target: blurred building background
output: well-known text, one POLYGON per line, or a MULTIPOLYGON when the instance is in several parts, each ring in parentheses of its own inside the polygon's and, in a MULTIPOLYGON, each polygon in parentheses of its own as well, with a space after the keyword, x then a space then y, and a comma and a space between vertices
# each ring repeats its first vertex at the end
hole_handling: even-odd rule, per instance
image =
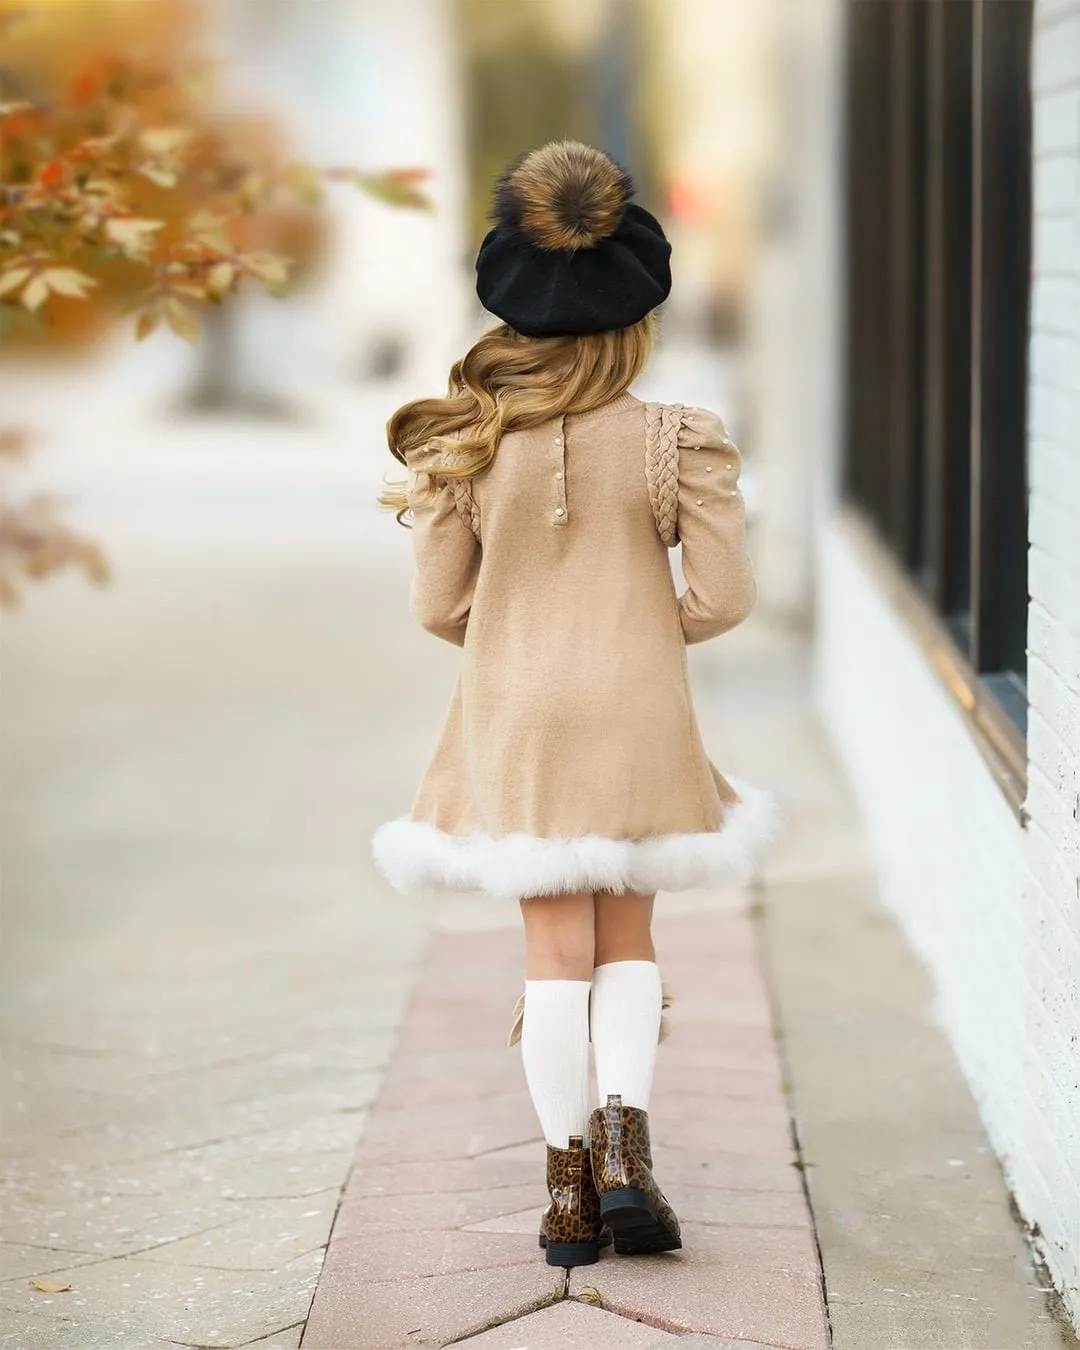
MULTIPOLYGON (((271 110, 298 154, 316 163, 429 168, 433 213, 401 212, 347 190, 331 195, 309 283, 284 304, 253 294, 193 352, 162 332, 140 348, 116 333, 63 369, 23 348, 0 368, 7 417, 29 424, 43 443, 30 477, 76 492, 98 533, 161 533, 185 501, 190 531, 243 529, 273 486, 285 534, 317 499, 377 554, 397 542, 369 502, 386 461, 380 425, 401 399, 442 388, 449 365, 483 324, 469 276, 493 177, 523 149, 561 134, 598 142, 624 161, 672 235, 676 276, 660 352, 639 393, 717 405, 743 444, 763 607, 812 635, 822 715, 851 777, 880 867, 886 896, 936 980, 941 1012, 1024 1217, 1074 1315, 1080 1315, 1080 325, 1080 0, 533 0, 214 0, 199 19, 198 42, 223 62, 222 100, 237 111, 271 110), (211 384, 214 419, 192 415, 192 391, 211 384)), ((78 7, 26 2, 61 18, 78 7)))

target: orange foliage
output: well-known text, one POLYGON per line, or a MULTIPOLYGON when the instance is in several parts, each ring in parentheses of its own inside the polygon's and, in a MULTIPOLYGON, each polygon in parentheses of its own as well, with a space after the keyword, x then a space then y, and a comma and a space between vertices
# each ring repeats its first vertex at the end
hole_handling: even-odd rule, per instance
POLYGON ((213 104, 213 70, 195 60, 190 47, 198 12, 189 0, 67 0, 66 4, 40 1, 0 13, 6 47, 0 127, 0 330, 6 346, 31 332, 60 343, 91 337, 114 315, 118 303, 137 313, 136 332, 142 337, 164 322, 185 338, 198 333, 197 307, 221 303, 249 279, 277 294, 285 294, 322 244, 321 206, 325 179, 349 181, 393 206, 425 206, 419 170, 366 174, 351 170, 322 171, 289 159, 278 127, 269 117, 223 117, 213 104))
MULTIPOLYGON (((421 169, 366 173, 353 169, 320 170, 290 159, 273 119, 224 117, 213 102, 214 71, 193 55, 200 9, 190 0, 25 0, 17 6, 0 2, 0 33, 5 41, 0 77, 0 338, 5 353, 28 341, 67 345, 96 336, 122 309, 134 315, 134 336, 144 338, 163 324, 188 341, 198 337, 200 308, 225 303, 246 283, 284 296, 317 254, 322 238, 321 207, 325 182, 347 182, 394 207, 426 207, 421 169)), ((100 550, 65 527, 45 497, 15 507, 0 495, 0 605, 14 601, 19 577, 44 575, 76 561, 101 580, 106 572, 100 550)), ((19 438, 0 432, 0 457, 10 457, 19 438)))

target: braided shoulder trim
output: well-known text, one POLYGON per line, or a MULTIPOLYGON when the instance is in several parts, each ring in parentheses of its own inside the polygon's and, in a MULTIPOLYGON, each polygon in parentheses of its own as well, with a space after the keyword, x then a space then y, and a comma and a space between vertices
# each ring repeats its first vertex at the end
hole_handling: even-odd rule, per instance
POLYGON ((453 494, 455 507, 460 518, 471 531, 479 543, 481 539, 481 521, 479 508, 475 500, 470 479, 451 478, 447 480, 453 494))
POLYGON ((678 542, 679 434, 685 408, 680 404, 645 403, 645 470, 650 500, 657 529, 663 543, 671 548, 678 542))

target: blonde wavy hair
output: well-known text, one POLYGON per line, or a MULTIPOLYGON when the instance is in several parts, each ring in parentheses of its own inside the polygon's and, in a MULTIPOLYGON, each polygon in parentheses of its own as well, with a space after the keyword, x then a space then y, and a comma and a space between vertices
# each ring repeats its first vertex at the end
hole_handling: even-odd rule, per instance
POLYGON ((657 328, 653 313, 632 326, 590 334, 527 338, 503 323, 487 331, 451 369, 446 397, 414 400, 400 407, 387 422, 387 439, 392 455, 418 478, 412 491, 408 482, 387 482, 379 498, 380 506, 393 511, 402 525, 411 506, 431 501, 440 485, 451 479, 468 479, 481 473, 493 463, 503 433, 537 426, 561 415, 590 411, 623 394, 646 366, 655 344, 657 328))

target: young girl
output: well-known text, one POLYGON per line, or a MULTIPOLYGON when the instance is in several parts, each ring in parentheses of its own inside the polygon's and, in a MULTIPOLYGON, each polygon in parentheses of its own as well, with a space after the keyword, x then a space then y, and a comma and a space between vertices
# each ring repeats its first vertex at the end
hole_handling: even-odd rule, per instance
POLYGON ((653 1179, 647 1118, 663 996, 650 929, 655 891, 709 886, 747 873, 774 825, 768 796, 724 779, 706 758, 690 700, 685 645, 722 634, 747 617, 756 595, 745 543, 738 453, 715 414, 678 405, 644 404, 628 392, 649 358, 655 331, 652 311, 668 296, 670 247, 656 218, 632 201, 632 182, 604 153, 579 143, 559 141, 529 153, 498 186, 494 218, 476 263, 478 297, 503 322, 482 336, 450 373, 448 396, 407 403, 388 422, 389 448, 410 471, 409 485, 384 493, 384 503, 411 517, 416 564, 410 611, 429 632, 464 648, 462 668, 443 734, 409 816, 383 825, 373 840, 377 865, 399 890, 430 885, 481 890, 520 902, 525 931, 526 975, 521 1042, 525 1074, 547 1145, 548 1205, 539 1236, 551 1265, 590 1264, 609 1229, 619 1254, 680 1248, 679 1222, 653 1179), (666 550, 680 542, 687 589, 677 598, 666 550), (589 1038, 601 1107, 590 1112, 589 1038))

